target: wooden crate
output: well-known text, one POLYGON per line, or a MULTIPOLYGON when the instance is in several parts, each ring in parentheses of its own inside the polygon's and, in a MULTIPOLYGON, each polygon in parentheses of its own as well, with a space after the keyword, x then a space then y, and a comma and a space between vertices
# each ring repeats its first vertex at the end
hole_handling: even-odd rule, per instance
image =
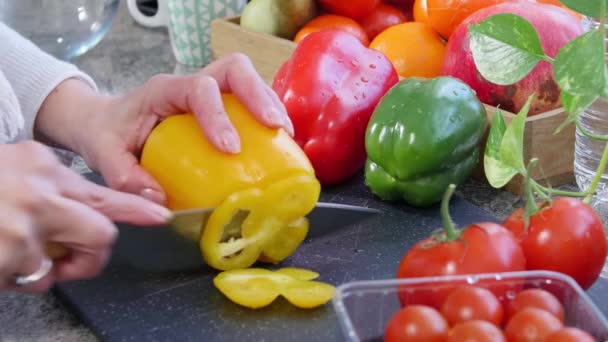
MULTIPOLYGON (((566 118, 568 114, 560 108, 527 118, 524 136, 524 157, 526 162, 533 158, 537 158, 538 162, 532 176, 543 185, 556 186, 574 181, 573 171, 575 131, 574 125, 569 126, 557 135, 553 133, 566 118)), ((274 77, 283 63, 287 60, 295 49, 296 44, 291 41, 270 35, 249 31, 239 26, 239 16, 213 20, 211 27, 211 48, 215 59, 236 52, 244 53, 249 57, 257 70, 268 84, 272 83, 274 77)), ((523 178, 517 176, 503 188, 515 194, 521 194, 523 190, 523 178)), ((483 157, 473 172, 473 177, 480 180, 486 181, 483 169, 483 157)), ((488 116, 488 129, 496 107, 485 105, 488 116)), ((515 117, 513 113, 502 111, 504 117, 507 124, 515 117)), ((482 146, 486 146, 484 137, 482 146)))

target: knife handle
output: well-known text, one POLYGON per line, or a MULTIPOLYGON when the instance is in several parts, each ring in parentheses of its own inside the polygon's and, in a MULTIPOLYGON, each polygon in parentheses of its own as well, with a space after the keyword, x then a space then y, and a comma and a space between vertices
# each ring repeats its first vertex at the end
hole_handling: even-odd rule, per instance
POLYGON ((52 242, 46 242, 44 246, 44 253, 50 258, 54 260, 60 259, 65 257, 69 254, 69 250, 65 247, 59 244, 52 242))

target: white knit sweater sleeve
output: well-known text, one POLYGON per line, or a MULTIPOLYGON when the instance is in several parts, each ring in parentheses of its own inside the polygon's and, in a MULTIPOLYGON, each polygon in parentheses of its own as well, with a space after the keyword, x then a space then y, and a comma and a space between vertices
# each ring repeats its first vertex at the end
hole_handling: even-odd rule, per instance
MULTIPOLYGON (((81 71, 74 65, 60 60, 44 52, 30 41, 17 33, 0 21, 0 79, 3 75, 12 89, 0 89, 0 94, 12 92, 15 96, 19 107, 13 108, 16 113, 0 113, 0 120, 4 122, 5 127, 15 126, 15 122, 6 122, 10 120, 20 120, 15 118, 21 115, 24 120, 19 139, 32 139, 34 122, 41 105, 49 93, 59 84, 66 79, 75 77, 79 78, 97 90, 95 83, 89 76, 81 71)), ((0 88, 6 87, 6 82, 0 82, 0 88)), ((0 129, 4 126, 0 123, 0 129)))

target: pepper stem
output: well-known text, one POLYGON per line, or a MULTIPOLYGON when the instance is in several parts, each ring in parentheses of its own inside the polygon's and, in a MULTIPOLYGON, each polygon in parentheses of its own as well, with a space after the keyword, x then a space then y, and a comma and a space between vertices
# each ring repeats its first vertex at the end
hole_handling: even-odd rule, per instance
POLYGON ((460 236, 460 232, 457 230, 455 225, 450 216, 449 211, 449 202, 455 190, 456 186, 455 184, 450 184, 444 194, 441 204, 441 213, 442 221, 446 235, 446 241, 452 241, 456 239, 460 236))

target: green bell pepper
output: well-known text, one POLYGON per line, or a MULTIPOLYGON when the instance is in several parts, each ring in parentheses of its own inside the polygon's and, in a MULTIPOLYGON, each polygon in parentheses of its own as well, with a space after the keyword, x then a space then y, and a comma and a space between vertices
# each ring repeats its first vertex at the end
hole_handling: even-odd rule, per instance
POLYGON ((473 90, 466 84, 455 78, 444 76, 431 79, 415 78, 403 79, 386 93, 376 107, 367 127, 365 141, 367 156, 365 168, 365 182, 372 192, 384 200, 394 200, 403 199, 409 204, 423 207, 438 203, 450 183, 460 184, 468 177, 477 163, 480 153, 480 143, 485 132, 487 119, 485 109, 473 90))

